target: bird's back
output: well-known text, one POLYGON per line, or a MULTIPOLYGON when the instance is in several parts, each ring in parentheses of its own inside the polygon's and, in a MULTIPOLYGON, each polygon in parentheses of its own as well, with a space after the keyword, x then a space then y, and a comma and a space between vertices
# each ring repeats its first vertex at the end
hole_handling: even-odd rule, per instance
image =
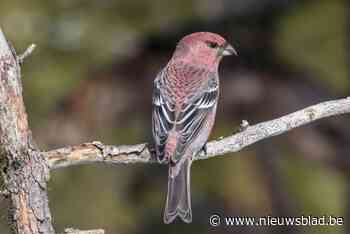
POLYGON ((210 71, 204 67, 197 67, 180 61, 180 62, 169 64, 164 68, 162 78, 162 95, 172 107, 174 110, 174 121, 172 126, 168 132, 167 141, 164 148, 164 154, 165 158, 171 158, 174 160, 181 157, 184 152, 187 145, 184 145, 183 142, 179 142, 183 136, 183 132, 181 130, 185 128, 187 123, 181 120, 186 117, 183 114, 185 109, 192 103, 202 95, 201 90, 205 91, 209 82, 212 80, 217 83, 218 81, 217 73, 210 71))

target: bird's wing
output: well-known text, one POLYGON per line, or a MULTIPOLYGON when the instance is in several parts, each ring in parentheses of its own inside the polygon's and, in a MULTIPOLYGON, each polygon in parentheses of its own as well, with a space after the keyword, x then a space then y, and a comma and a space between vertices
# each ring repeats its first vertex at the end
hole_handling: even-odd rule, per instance
POLYGON ((152 131, 157 154, 159 161, 163 160, 165 152, 165 148, 168 138, 168 134, 170 130, 176 130, 178 137, 176 143, 176 149, 175 154, 171 157, 172 162, 177 162, 184 154, 188 146, 192 144, 197 137, 207 120, 208 115, 215 108, 219 93, 218 80, 216 75, 212 74, 208 82, 203 85, 200 92, 187 100, 183 104, 180 112, 176 113, 174 101, 166 95, 163 95, 162 90, 162 84, 165 73, 161 72, 154 81, 153 90, 153 104, 152 123, 153 121, 152 131))
POLYGON ((153 98, 152 102, 153 106, 152 121, 152 131, 156 150, 157 154, 159 160, 162 161, 164 157, 164 153, 166 143, 168 138, 168 134, 170 130, 174 127, 175 119, 175 107, 174 102, 167 97, 167 96, 162 94, 162 84, 165 72, 160 72, 154 81, 153 88, 153 98))
POLYGON ((190 146, 199 135, 207 121, 209 121, 208 116, 214 109, 216 107, 219 94, 219 89, 218 80, 215 74, 211 74, 211 77, 206 84, 205 83, 199 94, 188 100, 182 105, 181 112, 177 115, 176 122, 176 130, 179 134, 179 137, 176 148, 176 153, 173 155, 172 160, 173 162, 177 162, 184 154, 188 146, 190 146))

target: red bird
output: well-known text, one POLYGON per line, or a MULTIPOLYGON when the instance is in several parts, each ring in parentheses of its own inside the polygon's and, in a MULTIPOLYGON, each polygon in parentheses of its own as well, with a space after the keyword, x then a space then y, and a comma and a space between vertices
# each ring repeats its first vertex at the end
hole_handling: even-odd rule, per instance
POLYGON ((171 223, 178 215, 185 223, 190 223, 192 219, 190 192, 190 167, 192 162, 192 158, 204 148, 214 123, 219 93, 219 85, 218 66, 223 56, 237 54, 233 47, 220 35, 208 32, 198 32, 186 36, 179 42, 171 59, 163 70, 159 73, 154 81, 153 96, 152 128, 157 157, 160 162, 165 161, 169 162, 168 192, 164 214, 164 223, 171 223))

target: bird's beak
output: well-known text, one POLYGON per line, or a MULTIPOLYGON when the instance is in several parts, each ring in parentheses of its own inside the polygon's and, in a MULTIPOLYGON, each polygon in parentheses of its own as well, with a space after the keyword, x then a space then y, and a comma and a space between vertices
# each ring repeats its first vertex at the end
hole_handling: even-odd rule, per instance
POLYGON ((231 45, 227 43, 224 47, 223 50, 222 55, 225 56, 229 56, 234 54, 234 55, 238 56, 238 54, 234 47, 231 45))

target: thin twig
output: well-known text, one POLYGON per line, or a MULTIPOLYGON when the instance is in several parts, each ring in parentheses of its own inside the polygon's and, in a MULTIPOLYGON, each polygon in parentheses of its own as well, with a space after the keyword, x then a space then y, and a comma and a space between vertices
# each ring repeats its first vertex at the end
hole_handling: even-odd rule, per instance
POLYGON ((18 63, 21 64, 23 63, 24 59, 25 59, 30 55, 32 54, 36 47, 36 44, 33 44, 29 45, 25 51, 20 55, 17 56, 18 63))

